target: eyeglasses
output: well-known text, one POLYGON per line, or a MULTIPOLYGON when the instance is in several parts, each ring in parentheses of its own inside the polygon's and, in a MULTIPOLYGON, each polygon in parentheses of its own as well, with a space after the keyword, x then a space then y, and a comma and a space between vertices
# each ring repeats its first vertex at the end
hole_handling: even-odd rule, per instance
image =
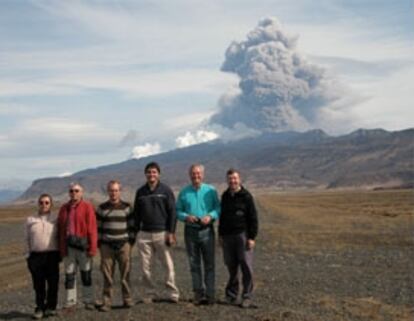
POLYGON ((70 189, 69 192, 72 193, 79 193, 80 191, 80 189, 70 189))
POLYGON ((51 203, 48 201, 39 201, 39 205, 48 205, 51 203))

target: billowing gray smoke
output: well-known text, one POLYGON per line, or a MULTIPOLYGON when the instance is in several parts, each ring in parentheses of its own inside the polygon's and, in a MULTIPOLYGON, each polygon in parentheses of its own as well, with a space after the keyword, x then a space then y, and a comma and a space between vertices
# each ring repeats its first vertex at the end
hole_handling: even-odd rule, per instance
POLYGON ((316 126, 320 110, 325 106, 340 97, 323 69, 306 61, 304 57, 298 53, 296 46, 298 37, 287 34, 275 18, 265 18, 259 22, 258 26, 247 35, 247 40, 240 42, 233 42, 226 51, 226 58, 221 71, 235 73, 240 77, 239 90, 234 94, 226 94, 221 98, 219 103, 220 111, 210 119, 210 124, 217 124, 231 128, 238 123, 242 123, 249 127, 263 131, 305 130, 316 126))

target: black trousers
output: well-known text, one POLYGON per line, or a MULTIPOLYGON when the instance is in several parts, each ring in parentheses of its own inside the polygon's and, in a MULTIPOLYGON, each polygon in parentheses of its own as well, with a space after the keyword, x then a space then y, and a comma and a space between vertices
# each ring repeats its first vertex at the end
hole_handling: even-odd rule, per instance
POLYGON ((241 271, 243 288, 242 297, 244 299, 251 298, 253 290, 253 249, 247 250, 246 245, 247 239, 245 233, 233 235, 223 235, 223 249, 224 261, 227 267, 229 274, 229 279, 225 291, 227 297, 235 299, 238 297, 239 289, 239 271, 241 271))
POLYGON ((35 294, 36 306, 42 310, 49 309, 56 309, 58 299, 59 269, 60 255, 58 251, 51 251, 47 252, 31 252, 27 261, 29 270, 31 273, 35 294))

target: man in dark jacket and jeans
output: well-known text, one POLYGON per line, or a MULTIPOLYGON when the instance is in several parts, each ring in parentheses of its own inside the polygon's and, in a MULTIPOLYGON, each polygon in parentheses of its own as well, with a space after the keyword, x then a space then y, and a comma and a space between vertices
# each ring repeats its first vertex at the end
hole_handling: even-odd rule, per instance
POLYGON ((236 303, 238 298, 239 284, 238 270, 241 268, 243 289, 241 307, 247 308, 253 305, 251 300, 253 289, 253 249, 255 245, 255 241, 258 231, 258 221, 256 209, 252 195, 242 186, 239 172, 234 169, 228 169, 227 176, 228 189, 223 193, 221 203, 221 215, 219 223, 219 230, 220 242, 223 248, 224 261, 229 271, 229 279, 225 291, 226 301, 232 304, 236 303))
POLYGON ((142 298, 144 303, 151 303, 155 297, 155 288, 151 276, 151 264, 153 252, 155 253, 161 262, 162 266, 166 267, 166 274, 165 283, 168 294, 167 299, 171 302, 176 303, 179 299, 179 292, 175 283, 175 274, 173 260, 169 249, 175 242, 176 215, 175 202, 175 198, 171 189, 160 181, 160 168, 157 163, 151 162, 145 166, 145 174, 147 182, 137 190, 134 207, 134 216, 138 238, 137 242, 141 265, 141 271, 144 289, 142 298))

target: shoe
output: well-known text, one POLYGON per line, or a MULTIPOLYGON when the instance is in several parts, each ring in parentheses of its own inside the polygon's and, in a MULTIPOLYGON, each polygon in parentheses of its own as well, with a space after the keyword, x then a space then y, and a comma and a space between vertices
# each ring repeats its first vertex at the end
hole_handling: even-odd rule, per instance
POLYGON ((48 317, 52 317, 57 316, 57 312, 56 309, 46 309, 44 313, 44 316, 48 317))
POLYGON ((257 308, 257 306, 253 303, 251 299, 247 298, 245 298, 240 305, 241 308, 257 308))
POLYGON ((149 297, 146 297, 142 299, 142 302, 145 304, 152 304, 154 302, 153 298, 149 297))
POLYGON ((214 305, 216 301, 215 300, 214 298, 206 298, 206 300, 204 304, 207 305, 214 305))
POLYGON ((179 298, 173 297, 171 298, 166 299, 167 304, 168 303, 177 304, 179 302, 179 298))
POLYGON ((44 314, 43 310, 41 308, 37 307, 32 315, 32 319, 34 319, 38 320, 43 318, 44 314))
POLYGON ((192 301, 194 305, 198 306, 199 305, 205 304, 207 299, 206 298, 204 293, 200 292, 195 292, 194 295, 194 297, 192 301))
POLYGON ((85 307, 86 310, 95 310, 95 305, 92 303, 85 303, 84 307, 85 307))
POLYGON ((128 309, 133 307, 133 305, 134 305, 132 301, 124 301, 123 305, 123 309, 124 308, 128 309))
POLYGON ((111 306, 109 305, 101 305, 98 309, 98 311, 103 312, 109 312, 111 310, 111 306))
POLYGON ((230 296, 226 296, 225 299, 225 303, 229 305, 236 305, 237 303, 237 298, 232 297, 230 296))

